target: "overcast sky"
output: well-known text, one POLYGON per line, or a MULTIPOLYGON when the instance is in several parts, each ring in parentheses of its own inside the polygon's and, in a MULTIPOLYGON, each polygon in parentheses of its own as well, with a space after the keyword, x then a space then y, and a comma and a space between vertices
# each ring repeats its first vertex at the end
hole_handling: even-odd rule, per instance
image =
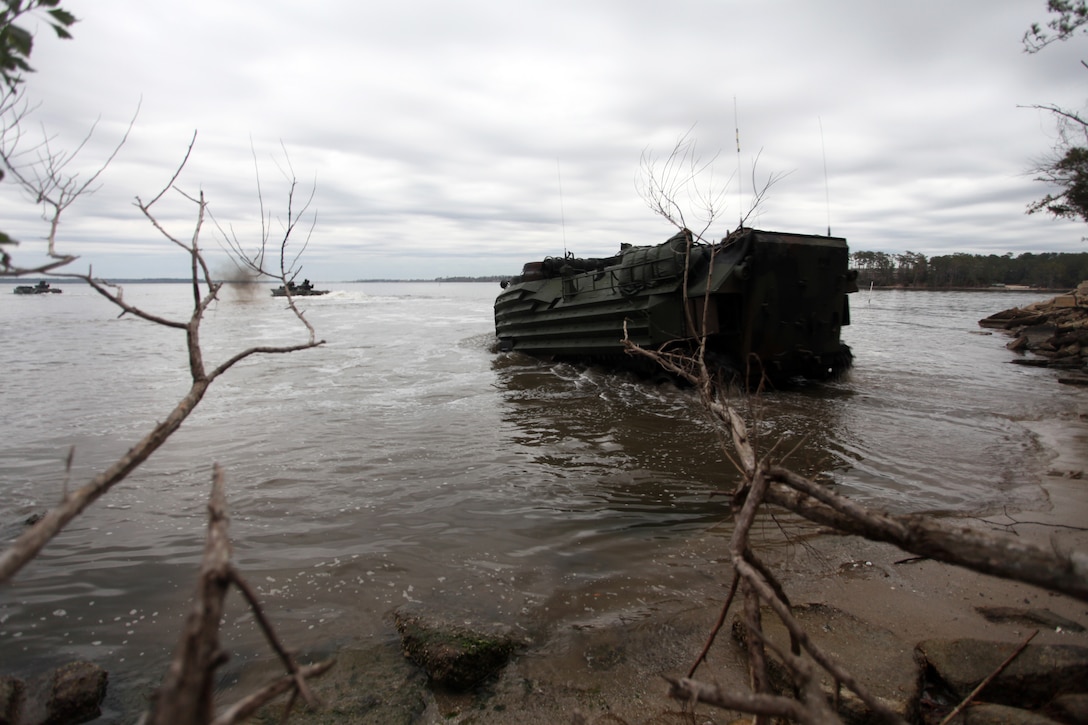
MULTIPOLYGON (((1033 56, 1023 52, 1020 38, 1032 22, 1046 22, 1045 0, 776 0, 570 0, 405 0, 395 3, 370 0, 174 0, 65 0, 62 5, 81 19, 68 42, 39 27, 27 92, 37 107, 31 128, 45 126, 55 149, 75 147, 98 118, 95 134, 71 167, 90 174, 138 111, 133 131, 93 196, 81 199, 64 215, 60 245, 104 277, 185 276, 188 261, 140 217, 131 200, 152 197, 168 182, 196 130, 196 146, 178 185, 191 195, 204 191, 215 219, 251 248, 260 238, 257 180, 276 229, 286 217, 288 162, 298 180, 295 209, 312 193, 317 220, 303 260, 304 275, 318 281, 517 273, 524 262, 548 255, 604 256, 622 243, 655 244, 675 231, 638 194, 643 159, 648 152, 662 161, 685 133, 704 163, 716 159, 700 188, 723 191, 715 237, 729 232, 752 203, 753 179, 782 174, 748 224, 764 229, 844 235, 854 250, 997 253, 1088 251, 1084 224, 1025 215, 1025 206, 1047 192, 1029 171, 1054 145, 1052 116, 1023 106, 1052 103, 1079 110, 1086 101, 1088 38, 1057 44, 1033 56)), ((22 241, 20 262, 34 262, 47 229, 25 196, 7 179, 0 183, 0 228, 22 241)), ((181 238, 191 237, 195 208, 173 194, 157 207, 162 223, 181 238)), ((219 258, 217 236, 209 225, 201 240, 219 258)), ((704 224, 689 206, 688 226, 704 224)))

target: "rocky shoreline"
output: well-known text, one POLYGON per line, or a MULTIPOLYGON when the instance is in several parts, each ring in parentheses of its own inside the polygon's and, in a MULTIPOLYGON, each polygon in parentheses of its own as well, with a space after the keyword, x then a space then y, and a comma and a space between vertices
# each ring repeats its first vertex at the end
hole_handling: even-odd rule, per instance
POLYGON ((986 328, 1005 330, 1015 337, 1006 347, 1017 352, 1030 352, 1034 356, 1018 358, 1015 362, 1019 364, 1055 368, 1069 372, 1058 380, 1065 384, 1088 385, 1088 280, 1069 293, 1056 296, 1050 300, 1005 310, 979 321, 979 325, 986 328))

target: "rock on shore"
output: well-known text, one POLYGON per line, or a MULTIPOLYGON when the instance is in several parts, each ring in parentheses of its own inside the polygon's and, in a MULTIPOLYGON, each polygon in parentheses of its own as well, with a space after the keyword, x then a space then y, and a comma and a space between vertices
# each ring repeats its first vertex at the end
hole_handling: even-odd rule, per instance
POLYGON ((1057 368, 1070 371, 1068 375, 1059 379, 1062 383, 1088 385, 1088 281, 1084 281, 1074 290, 1046 301, 1031 304, 1023 308, 1014 308, 999 312, 978 322, 981 327, 1005 330, 1016 337, 1006 347, 1017 352, 1032 352, 1036 357, 1024 357, 1013 361, 1022 364, 1057 368))
POLYGON ((1028 645, 1020 652, 1015 644, 967 639, 954 640, 930 640, 920 643, 915 650, 925 665, 931 681, 932 695, 939 685, 946 689, 953 703, 967 699, 978 689, 973 701, 1032 711, 1057 709, 1056 699, 1063 698, 1062 702, 1071 702, 1088 695, 1088 648, 1071 645, 1028 645), (1003 663, 1011 655, 1017 655, 1004 668, 1003 663))
MULTIPOLYGON (((925 640, 912 646, 878 624, 867 622, 837 608, 819 602, 794 606, 793 615, 804 626, 810 641, 841 663, 864 683, 875 699, 910 723, 940 723, 958 703, 971 698, 966 723, 990 722, 1017 725, 1060 722, 1069 725, 1083 725, 1088 701, 1088 648, 1074 645, 1028 645, 1019 652, 1016 643, 967 638, 925 640), (983 682, 989 683, 977 693, 971 694, 983 682), (879 657, 865 656, 865 652, 879 652, 879 657), (1017 656, 1002 665, 1012 652, 1017 656)), ((846 725, 875 725, 883 720, 867 708, 860 699, 821 672, 822 687, 846 725)), ((768 610, 763 622, 765 638, 781 652, 790 651, 790 637, 784 626, 768 610)), ((792 693, 794 684, 778 655, 773 652, 768 657, 771 685, 780 693, 792 693)), ((1000 614, 1011 618, 1056 621, 1052 612, 1005 609, 1000 614)), ((740 617, 733 624, 734 640, 743 647, 746 634, 740 617)), ((1081 629, 1081 624, 1057 618, 1067 626, 1081 629)))
POLYGON ((53 723, 82 723, 97 719, 101 713, 100 707, 106 692, 108 676, 104 670, 90 662, 73 662, 26 681, 10 676, 0 676, 0 723, 16 725, 41 725, 53 723))
POLYGON ((460 623, 456 623, 453 613, 435 610, 429 611, 405 607, 394 612, 395 626, 401 636, 405 656, 426 672, 430 681, 438 686, 457 691, 469 690, 505 667, 511 656, 523 643, 514 638, 509 630, 495 625, 480 625, 466 626, 465 616, 458 617, 460 623))

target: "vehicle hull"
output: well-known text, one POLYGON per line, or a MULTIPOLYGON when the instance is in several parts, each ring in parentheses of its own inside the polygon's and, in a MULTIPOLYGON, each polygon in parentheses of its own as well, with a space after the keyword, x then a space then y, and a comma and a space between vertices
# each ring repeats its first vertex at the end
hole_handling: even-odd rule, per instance
POLYGON ((527 265, 522 275, 509 281, 495 301, 495 326, 500 348, 540 357, 622 363, 630 358, 625 341, 651 350, 694 348, 704 338, 707 352, 718 364, 749 376, 827 378, 850 366, 851 354, 840 338, 842 327, 849 324, 848 294, 856 290, 856 275, 848 267, 848 248, 843 238, 742 229, 716 244, 695 244, 686 230, 657 246, 626 248, 612 258, 591 260, 555 258, 527 265))

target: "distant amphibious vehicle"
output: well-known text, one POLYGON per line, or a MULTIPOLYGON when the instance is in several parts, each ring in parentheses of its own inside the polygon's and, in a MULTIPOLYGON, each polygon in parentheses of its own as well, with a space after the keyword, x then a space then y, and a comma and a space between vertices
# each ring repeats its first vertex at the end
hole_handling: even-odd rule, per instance
POLYGON ((856 272, 848 268, 848 247, 844 238, 765 231, 742 227, 715 244, 696 242, 688 229, 655 246, 623 246, 616 256, 581 260, 570 255, 527 263, 521 275, 504 282, 494 305, 496 333, 501 351, 516 351, 543 358, 632 365, 635 361, 623 345, 625 336, 635 344, 652 350, 691 348, 705 333, 707 356, 718 367, 754 382, 763 376, 780 383, 792 378, 827 379, 850 367, 853 355, 840 338, 841 328, 849 323, 848 293, 857 291, 856 272))
POLYGON ((272 297, 283 297, 287 296, 289 291, 291 296, 319 296, 328 294, 330 290, 316 290, 307 278, 302 284, 297 284, 292 281, 287 283, 286 288, 283 284, 272 290, 272 297))
POLYGON ((61 289, 51 287, 49 283, 42 280, 33 286, 27 285, 16 286, 14 290, 14 294, 25 295, 52 294, 58 294, 63 293, 61 289))

